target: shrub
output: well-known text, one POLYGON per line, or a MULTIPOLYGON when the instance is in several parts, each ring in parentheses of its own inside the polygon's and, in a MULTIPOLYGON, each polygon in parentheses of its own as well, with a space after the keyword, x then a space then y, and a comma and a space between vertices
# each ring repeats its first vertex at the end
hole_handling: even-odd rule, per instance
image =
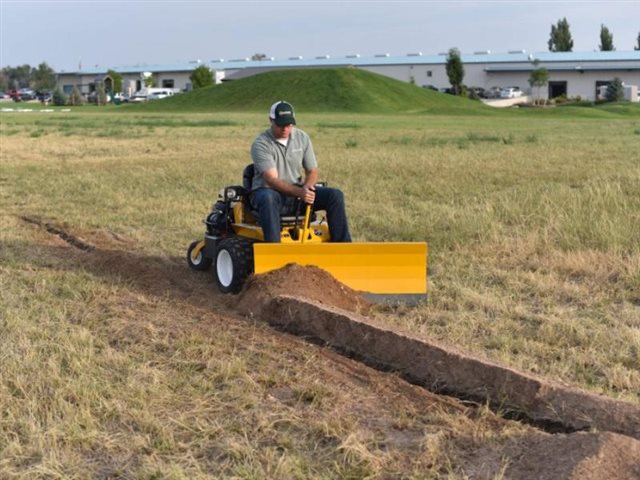
POLYGON ((616 77, 609 83, 607 87, 605 96, 606 96, 607 101, 611 102, 622 101, 624 98, 624 87, 622 82, 620 78, 616 77))
POLYGON ((66 96, 60 88, 61 87, 56 87, 52 95, 52 101, 55 106, 62 106, 66 105, 67 101, 67 97, 66 96))
POLYGON ((195 69, 190 76, 190 79, 192 83, 193 89, 196 89, 212 85, 214 82, 214 74, 206 65, 201 65, 195 69))
POLYGON ((107 94, 103 85, 101 84, 96 87, 96 103, 99 105, 106 105, 108 100, 107 94))
POLYGON ((85 100, 84 99, 80 91, 77 86, 74 86, 72 91, 67 100, 68 105, 73 106, 79 106, 83 104, 85 100))

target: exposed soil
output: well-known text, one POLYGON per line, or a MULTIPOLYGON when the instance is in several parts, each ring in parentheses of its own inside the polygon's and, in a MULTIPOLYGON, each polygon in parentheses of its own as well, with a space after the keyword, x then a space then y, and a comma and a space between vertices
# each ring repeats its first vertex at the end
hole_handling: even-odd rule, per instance
POLYGON ((480 447, 461 460, 467 467, 467 473, 474 478, 488 478, 508 459, 504 478, 514 479, 556 480, 560 479, 583 480, 603 480, 607 479, 636 480, 640 478, 640 442, 631 438, 613 433, 602 433, 576 433, 568 435, 559 434, 553 435, 529 435, 513 439, 505 444, 501 451, 480 447))
POLYGON ((331 307, 337 307, 351 312, 364 313, 372 306, 358 292, 341 283, 326 271, 314 266, 302 266, 295 264, 289 264, 284 267, 264 274, 251 276, 238 298, 237 308, 239 312, 252 316, 259 316, 263 309, 273 297, 283 294, 306 298, 331 307))
MULTIPOLYGON (((302 340, 267 328, 259 328, 245 317, 259 320, 260 313, 273 296, 283 294, 300 296, 328 306, 365 314, 369 306, 362 297, 319 268, 289 265, 277 271, 252 277, 239 296, 224 296, 216 292, 210 275, 190 271, 183 258, 147 256, 133 248, 135 242, 108 232, 79 232, 53 222, 22 218, 33 228, 40 228, 41 234, 31 233, 43 258, 48 258, 56 268, 83 269, 108 281, 128 284, 132 290, 172 300, 176 309, 166 312, 161 328, 183 334, 186 329, 216 335, 215 329, 224 329, 252 339, 252 348, 257 349, 264 343, 270 356, 276 343, 281 346, 283 362, 300 362, 300 370, 308 370, 326 386, 340 392, 340 402, 354 397, 347 406, 361 428, 383 435, 390 446, 403 452, 407 462, 415 466, 426 460, 414 457, 421 450, 427 436, 449 428, 442 424, 429 424, 434 408, 465 419, 473 418, 477 412, 476 407, 449 397, 436 395, 406 382, 396 376, 377 371, 325 348, 310 345, 302 340), (398 429, 398 417, 403 411, 422 412, 412 424, 398 429), (321 359, 311 367, 302 362, 313 350, 321 359)), ((560 434, 543 433, 527 426, 507 440, 456 439, 459 454, 456 469, 472 479, 490 479, 494 478, 551 480, 566 479, 579 480, 613 479, 630 480, 640 478, 640 441, 626 436, 603 432, 560 434)), ((289 388, 272 388, 270 395, 275 401, 296 406, 294 395, 289 388)), ((497 432, 508 427, 511 421, 486 413, 483 422, 494 425, 497 432)), ((123 342, 144 341, 144 334, 137 340, 131 329, 121 327, 123 342)))

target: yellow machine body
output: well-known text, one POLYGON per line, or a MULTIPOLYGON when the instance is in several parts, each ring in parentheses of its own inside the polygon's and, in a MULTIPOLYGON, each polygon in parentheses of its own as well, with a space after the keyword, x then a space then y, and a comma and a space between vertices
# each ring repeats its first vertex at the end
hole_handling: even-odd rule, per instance
MULTIPOLYGON (((305 266, 316 266, 328 272, 338 280, 354 290, 362 292, 371 300, 397 300, 410 302, 427 297, 427 244, 423 242, 385 242, 345 243, 331 242, 329 229, 326 220, 314 221, 310 205, 306 208, 303 218, 282 218, 281 243, 265 243, 262 229, 253 215, 248 209, 245 202, 238 201, 231 204, 234 221, 230 226, 235 236, 253 241, 253 273, 258 274, 265 273, 293 263, 305 266)), ((204 243, 195 243, 190 253, 190 261, 195 265, 206 250, 204 243)), ((210 258, 215 258, 215 253, 207 252, 210 258)))

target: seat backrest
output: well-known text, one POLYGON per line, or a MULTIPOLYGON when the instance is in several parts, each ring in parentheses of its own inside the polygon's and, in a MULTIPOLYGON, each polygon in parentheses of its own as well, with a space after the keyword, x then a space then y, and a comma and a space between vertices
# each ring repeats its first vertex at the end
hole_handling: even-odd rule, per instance
POLYGON ((253 162, 252 164, 247 165, 243 171, 243 186, 246 190, 251 191, 253 178, 255 173, 254 166, 253 162))
MULTIPOLYGON (((299 224, 304 217, 304 205, 300 203, 299 199, 290 198, 282 205, 280 214, 282 223, 285 224, 299 224)), ((243 171, 243 186, 247 191, 251 191, 255 170, 254 164, 253 163, 246 166, 243 171)), ((249 202, 247 202, 247 206, 251 209, 250 212, 256 219, 260 218, 258 212, 254 210, 249 202)), ((311 221, 315 221, 316 217, 314 212, 312 212, 311 221)))

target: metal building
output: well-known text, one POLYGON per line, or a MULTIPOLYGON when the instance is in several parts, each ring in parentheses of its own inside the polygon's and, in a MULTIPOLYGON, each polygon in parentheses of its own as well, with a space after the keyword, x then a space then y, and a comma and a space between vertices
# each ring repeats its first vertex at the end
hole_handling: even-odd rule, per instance
MULTIPOLYGON (((525 93, 529 93, 529 76, 534 69, 544 67, 550 72, 547 88, 535 93, 541 98, 568 97, 596 100, 600 88, 618 76, 628 86, 640 86, 640 51, 572 52, 543 52, 529 53, 523 50, 505 53, 477 52, 461 56, 465 71, 464 83, 468 86, 481 88, 519 86, 525 93)), ((383 53, 367 56, 353 54, 333 58, 328 55, 322 55, 307 59, 297 55, 283 60, 270 57, 259 60, 245 58, 228 60, 217 59, 206 62, 197 61, 174 65, 142 65, 123 67, 109 67, 123 76, 123 91, 131 94, 142 88, 145 76, 151 76, 156 86, 166 88, 176 88, 187 91, 191 89, 190 74, 196 68, 204 64, 216 73, 216 83, 242 78, 275 69, 355 67, 421 86, 432 86, 441 90, 450 86, 445 70, 447 54, 427 55, 417 52, 399 56, 383 53)), ((65 91, 69 91, 78 85, 83 93, 89 93, 95 86, 95 78, 107 73, 108 68, 94 67, 72 72, 58 72, 58 83, 65 91)), ((637 95, 630 100, 637 101, 637 95)))

